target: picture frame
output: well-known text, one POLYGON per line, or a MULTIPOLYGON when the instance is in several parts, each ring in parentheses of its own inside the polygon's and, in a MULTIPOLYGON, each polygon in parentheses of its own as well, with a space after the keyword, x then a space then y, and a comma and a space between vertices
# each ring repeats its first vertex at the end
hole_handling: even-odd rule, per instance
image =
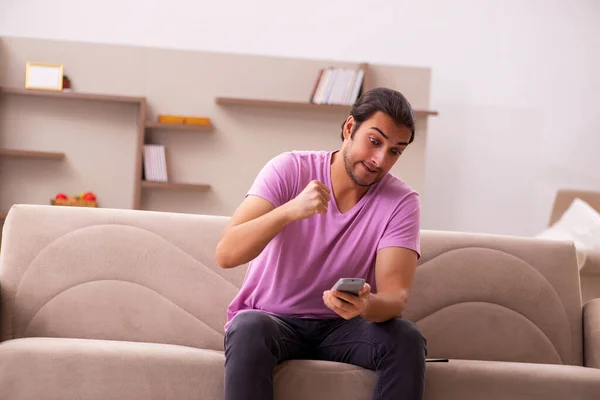
POLYGON ((63 87, 63 65, 61 64, 46 63, 40 62, 27 62, 26 67, 26 81, 25 85, 26 89, 57 91, 62 91, 63 87))

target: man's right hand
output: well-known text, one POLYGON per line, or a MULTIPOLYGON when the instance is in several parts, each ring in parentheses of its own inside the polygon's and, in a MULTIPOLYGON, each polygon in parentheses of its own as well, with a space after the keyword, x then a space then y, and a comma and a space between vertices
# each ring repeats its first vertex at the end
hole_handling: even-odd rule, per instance
POLYGON ((232 268, 250 261, 258 256, 272 239, 290 222, 308 218, 318 213, 323 214, 327 212, 330 192, 326 186, 316 180, 309 183, 301 193, 286 203, 276 208, 267 200, 258 196, 247 196, 233 215, 217 246, 216 253, 217 262, 223 268, 232 268))
POLYGON ((328 204, 331 197, 329 188, 322 183, 316 180, 313 180, 307 185, 299 195, 287 203, 287 205, 290 217, 294 220, 300 220, 308 218, 318 213, 321 214, 325 214, 328 209, 328 204))

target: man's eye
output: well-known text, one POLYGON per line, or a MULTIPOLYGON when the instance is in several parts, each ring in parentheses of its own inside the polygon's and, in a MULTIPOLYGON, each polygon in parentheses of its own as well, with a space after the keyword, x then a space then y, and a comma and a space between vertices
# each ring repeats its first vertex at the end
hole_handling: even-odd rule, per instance
POLYGON ((379 143, 376 139, 372 138, 369 138, 370 142, 374 144, 378 144, 379 143))
POLYGON ((400 155, 402 154, 399 150, 395 149, 393 149, 391 150, 394 155, 400 155))

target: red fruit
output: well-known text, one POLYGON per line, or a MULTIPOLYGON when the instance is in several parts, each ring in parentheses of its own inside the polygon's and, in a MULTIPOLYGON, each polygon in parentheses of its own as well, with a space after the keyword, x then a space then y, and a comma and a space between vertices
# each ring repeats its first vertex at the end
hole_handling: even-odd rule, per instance
POLYGON ((63 193, 60 193, 56 195, 55 199, 58 200, 65 200, 67 199, 67 195, 63 193))
POLYGON ((89 201, 93 201, 96 200, 96 196, 92 192, 88 192, 83 195, 83 200, 89 201))

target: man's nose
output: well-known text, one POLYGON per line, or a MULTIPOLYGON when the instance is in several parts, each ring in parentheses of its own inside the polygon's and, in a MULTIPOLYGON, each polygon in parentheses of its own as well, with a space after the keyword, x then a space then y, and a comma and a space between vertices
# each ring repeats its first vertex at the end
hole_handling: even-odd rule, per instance
POLYGON ((380 167, 384 164, 385 156, 383 152, 384 151, 376 151, 372 154, 371 159, 371 163, 378 168, 382 168, 380 167))

